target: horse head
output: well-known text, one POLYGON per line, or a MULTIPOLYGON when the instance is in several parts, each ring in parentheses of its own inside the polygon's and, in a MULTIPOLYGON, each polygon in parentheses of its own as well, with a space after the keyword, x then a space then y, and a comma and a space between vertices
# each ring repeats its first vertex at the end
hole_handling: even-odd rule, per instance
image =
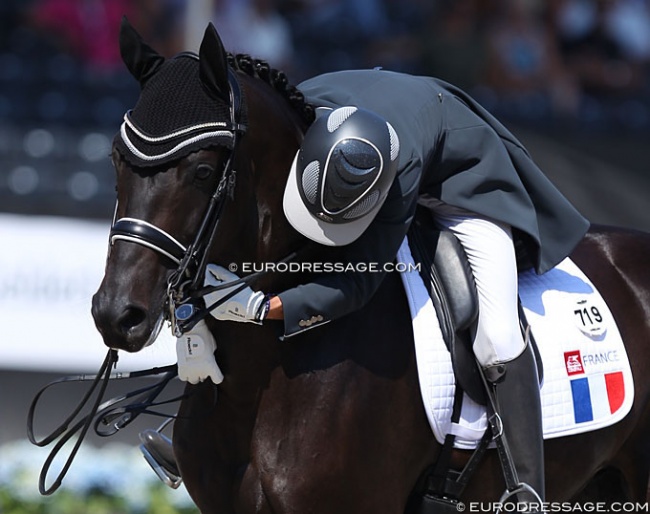
POLYGON ((207 28, 198 54, 184 53, 165 59, 144 42, 125 19, 121 26, 120 47, 124 62, 142 89, 135 107, 125 115, 120 131, 115 137, 112 154, 117 180, 117 199, 104 278, 93 299, 92 314, 106 346, 135 353, 154 340, 164 320, 170 318, 170 302, 203 286, 202 276, 206 263, 227 264, 277 259, 289 252, 299 238, 290 228, 282 213, 282 194, 291 163, 309 120, 309 108, 303 103, 306 116, 288 107, 288 101, 300 101, 300 95, 287 85, 283 74, 270 69, 266 63, 241 56, 237 60, 226 53, 217 32, 211 24, 207 28))

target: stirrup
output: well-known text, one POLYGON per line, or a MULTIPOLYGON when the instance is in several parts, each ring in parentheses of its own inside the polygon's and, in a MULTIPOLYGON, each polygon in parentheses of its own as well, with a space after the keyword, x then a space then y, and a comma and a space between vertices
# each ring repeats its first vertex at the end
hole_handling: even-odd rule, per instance
POLYGON ((542 512, 543 501, 540 496, 534 488, 525 482, 520 482, 512 489, 506 489, 499 500, 499 504, 502 505, 508 500, 517 495, 523 493, 527 493, 533 497, 533 501, 517 502, 520 503, 524 503, 527 505, 536 505, 539 510, 529 511, 532 512, 542 512))
POLYGON ((139 448, 148 464, 150 465, 160 480, 166 485, 173 489, 177 489, 182 484, 182 479, 176 465, 171 448, 172 443, 170 439, 165 436, 161 432, 173 418, 169 418, 156 430, 148 429, 141 432, 139 436, 142 443, 139 448))

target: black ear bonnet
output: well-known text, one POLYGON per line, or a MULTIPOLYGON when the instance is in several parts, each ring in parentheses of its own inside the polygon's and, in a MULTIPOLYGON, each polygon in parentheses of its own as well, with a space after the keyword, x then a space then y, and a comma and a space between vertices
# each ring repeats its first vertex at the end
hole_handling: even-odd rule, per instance
POLYGON ((123 24, 120 42, 123 58, 128 68, 141 85, 141 94, 134 108, 125 114, 124 121, 115 139, 115 146, 129 163, 136 166, 156 166, 176 160, 202 148, 213 146, 223 146, 232 149, 235 137, 234 131, 246 125, 246 112, 240 112, 233 116, 233 110, 241 106, 240 91, 234 74, 225 64, 225 55, 213 27, 208 28, 200 56, 192 53, 182 53, 171 59, 165 59, 154 53, 139 37, 129 25, 123 24), (215 73, 206 73, 206 68, 216 68, 215 73), (201 63, 201 59, 210 59, 209 63, 201 63), (210 44, 204 43, 210 38, 210 44), (212 55, 206 55, 208 49, 212 55))

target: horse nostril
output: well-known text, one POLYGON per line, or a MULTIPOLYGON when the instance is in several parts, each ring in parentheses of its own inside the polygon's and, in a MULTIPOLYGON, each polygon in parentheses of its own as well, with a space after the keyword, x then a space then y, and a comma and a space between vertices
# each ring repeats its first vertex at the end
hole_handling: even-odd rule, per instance
POLYGON ((146 319, 146 312, 140 308, 134 307, 127 307, 122 314, 118 320, 118 324, 123 333, 128 333, 132 329, 138 326, 143 323, 146 319))

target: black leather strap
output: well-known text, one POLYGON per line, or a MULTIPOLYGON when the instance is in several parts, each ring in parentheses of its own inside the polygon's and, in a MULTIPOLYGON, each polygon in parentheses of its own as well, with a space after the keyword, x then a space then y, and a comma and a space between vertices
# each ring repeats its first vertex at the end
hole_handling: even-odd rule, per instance
POLYGON ((151 224, 139 220, 128 218, 123 218, 116 221, 111 229, 110 236, 111 245, 117 240, 125 240, 144 245, 168 257, 178 263, 185 256, 186 248, 166 233, 151 224))

